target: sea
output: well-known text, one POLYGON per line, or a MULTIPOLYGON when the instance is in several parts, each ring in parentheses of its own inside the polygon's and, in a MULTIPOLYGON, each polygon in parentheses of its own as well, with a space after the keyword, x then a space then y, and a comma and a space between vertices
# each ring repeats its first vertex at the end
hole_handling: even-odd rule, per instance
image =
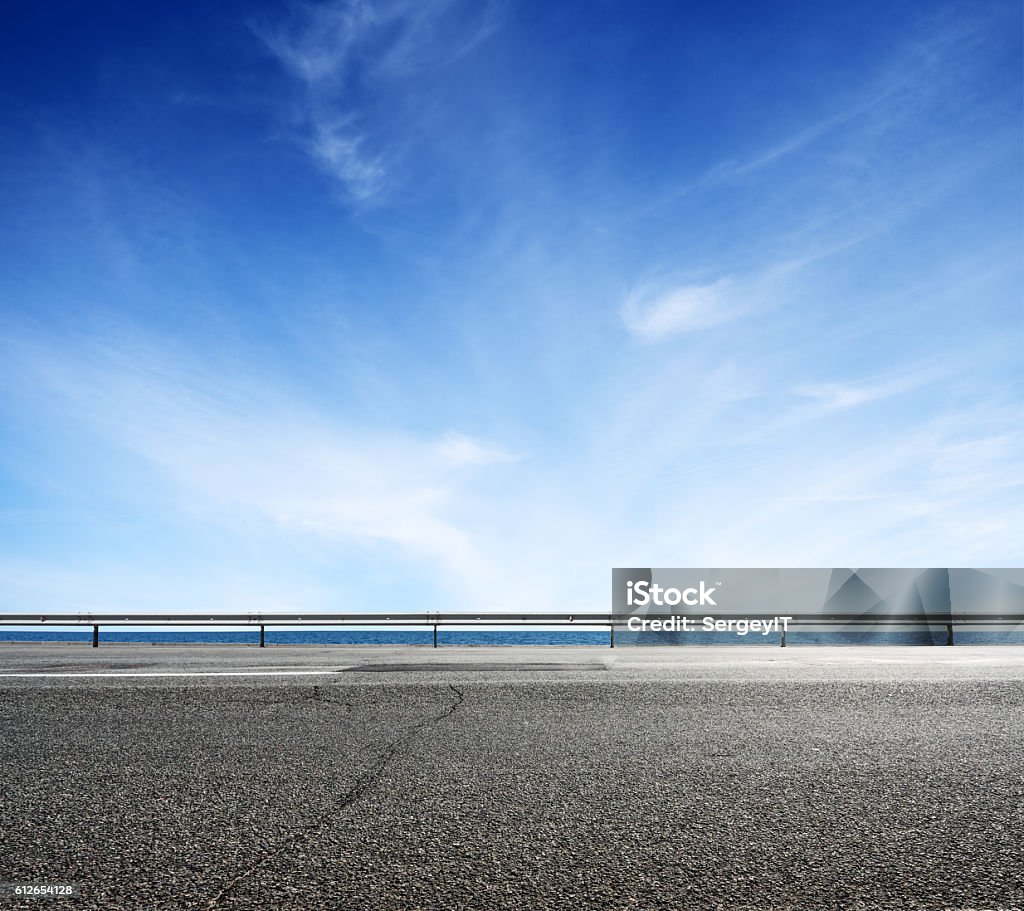
MULTIPOLYGON (((577 630, 473 630, 445 629, 439 631, 439 646, 609 646, 609 631, 577 630)), ((329 645, 432 646, 432 632, 428 630, 268 629, 265 642, 269 645, 329 645)), ((947 643, 945 627, 904 631, 818 631, 789 629, 786 645, 902 645, 943 646, 947 643)), ((167 630, 156 628, 137 630, 100 629, 100 641, 112 643, 258 645, 259 633, 255 630, 167 630)), ((740 647, 779 647, 779 635, 690 632, 686 633, 634 633, 616 629, 615 646, 666 646, 693 647, 726 645, 740 647)), ((33 630, 0 629, 0 642, 87 642, 91 640, 91 628, 69 630, 33 630)), ((955 629, 955 645, 1024 645, 1024 628, 1010 629, 955 629)))

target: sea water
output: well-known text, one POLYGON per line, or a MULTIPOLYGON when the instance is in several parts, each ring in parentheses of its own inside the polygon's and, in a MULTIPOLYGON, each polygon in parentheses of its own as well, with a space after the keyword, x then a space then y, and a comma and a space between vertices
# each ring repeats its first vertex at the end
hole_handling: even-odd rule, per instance
MULTIPOLYGON (((609 647, 609 632, 604 630, 450 630, 441 627, 438 634, 440 646, 519 646, 542 645, 583 646, 587 645, 609 647)), ((292 630, 267 628, 266 644, 431 646, 432 630, 329 630, 307 629, 292 630)), ((946 633, 944 625, 907 631, 801 631, 791 628, 787 634, 787 645, 945 645, 946 633)), ((259 645, 258 629, 181 631, 155 628, 143 630, 109 630, 100 628, 100 643, 212 644, 217 643, 259 645)), ((740 647, 779 646, 778 636, 739 636, 733 633, 702 632, 680 633, 631 633, 624 629, 615 629, 616 646, 672 645, 677 646, 733 645, 740 647)), ((28 630, 0 629, 0 641, 22 642, 91 641, 92 629, 84 627, 71 630, 28 630)), ((955 644, 1024 644, 1024 630, 993 629, 955 629, 955 644)))

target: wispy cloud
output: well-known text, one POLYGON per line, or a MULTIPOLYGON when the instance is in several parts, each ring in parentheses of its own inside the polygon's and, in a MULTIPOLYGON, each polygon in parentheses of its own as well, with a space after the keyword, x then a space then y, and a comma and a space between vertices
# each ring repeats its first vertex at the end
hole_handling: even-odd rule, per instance
POLYGON ((792 389, 795 395, 811 401, 811 411, 816 415, 833 413, 884 400, 911 391, 948 375, 949 370, 923 365, 886 378, 861 382, 824 382, 799 385, 792 389))
POLYGON ((390 87, 428 69, 450 65, 486 39, 498 27, 500 6, 495 2, 472 4, 458 0, 337 0, 324 4, 300 3, 291 7, 291 15, 282 21, 254 24, 254 30, 285 70, 300 84, 302 94, 301 141, 314 162, 339 185, 350 199, 365 202, 385 191, 392 177, 394 136, 402 133, 402 125, 392 122, 405 113, 375 96, 387 96, 390 87), (381 125, 379 110, 383 108, 386 123, 381 125))
MULTIPOLYGON (((838 134, 856 135, 860 145, 884 139, 935 101, 942 100, 948 104, 951 94, 968 92, 969 70, 991 24, 983 17, 973 18, 959 10, 952 19, 949 15, 924 18, 916 33, 907 37, 893 48, 888 58, 866 74, 860 85, 832 99, 829 114, 800 124, 770 144, 716 162, 698 177, 662 196, 656 205, 664 205, 680 197, 753 176, 811 148, 817 143, 838 134)), ((859 157, 860 151, 856 148, 849 151, 853 157, 859 157)))
POLYGON ((671 337, 708 329, 768 310, 775 306, 786 289, 787 280, 816 259, 829 254, 825 251, 810 256, 804 261, 780 262, 756 274, 744 276, 728 275, 709 282, 691 282, 677 275, 670 274, 640 282, 627 295, 620 309, 620 316, 627 331, 637 339, 648 342, 658 342, 671 337))
POLYGON ((174 485, 189 510, 202 521, 228 524, 238 533, 254 523, 341 546, 389 544, 408 557, 429 559, 444 567, 453 585, 462 584, 478 591, 487 572, 486 561, 458 519, 464 469, 507 463, 517 458, 493 442, 450 431, 431 438, 350 425, 328 417, 276 391, 267 382, 251 375, 221 376, 144 345, 69 349, 34 345, 8 346, 8 365, 16 365, 22 378, 29 377, 41 409, 105 446, 131 453, 174 485))
POLYGON ((638 282, 618 308, 626 329, 639 340, 654 341, 708 329, 772 307, 787 306, 811 266, 831 257, 855 256, 858 248, 887 234, 983 171, 1005 149, 997 144, 984 149, 963 145, 957 136, 937 128, 933 113, 942 105, 979 103, 975 73, 992 25, 984 17, 925 17, 913 33, 898 40, 857 85, 837 85, 816 106, 831 113, 821 116, 804 116, 779 126, 775 141, 726 154, 694 177, 659 188, 656 196, 633 214, 671 238, 676 220, 684 224, 694 221, 694 213, 707 220, 706 231, 692 231, 676 250, 662 248, 651 269, 663 278, 638 282), (905 151, 939 143, 946 154, 930 156, 925 166, 905 151), (702 276, 698 281, 677 276, 702 276))
POLYGON ((639 402, 605 403, 586 419, 595 434, 588 444, 522 456, 498 440, 450 429, 411 433, 353 424, 281 391, 268 376, 203 367, 145 342, 90 345, 79 339, 73 344, 10 342, 3 351, 8 400, 21 399, 37 420, 58 427, 63 446, 76 452, 76 480, 86 479, 109 513, 116 502, 129 502, 136 513, 179 523, 189 538, 219 535, 225 543, 209 569, 158 555, 164 566, 72 567, 47 579, 46 564, 8 563, 24 604, 127 605, 149 586, 162 590, 151 605, 219 604, 225 609, 328 608, 351 583, 333 579, 326 567, 343 566, 366 587, 368 608, 399 603, 380 594, 384 567, 397 565, 406 579, 422 579, 417 604, 458 604, 467 609, 592 609, 603 603, 606 567, 664 562, 748 564, 938 562, 983 552, 1009 560, 1021 496, 1019 415, 1004 404, 941 413, 895 409, 885 404, 928 383, 936 375, 927 364, 901 373, 790 386, 757 363, 681 370, 673 382, 629 368, 634 379, 648 379, 639 402), (264 540, 287 556, 270 570, 243 556, 264 540), (876 432, 842 423, 872 403, 880 408, 876 432), (108 478, 92 461, 117 465, 117 476, 108 478), (833 420, 829 433, 817 433, 815 418, 833 420), (770 389, 781 385, 787 394, 779 402, 770 389), (187 570, 189 585, 172 583, 187 570))
POLYGON ((718 555, 750 565, 840 565, 846 554, 862 565, 951 565, 970 559, 1013 560, 1017 549, 1012 542, 1024 486, 1018 468, 1024 445, 1016 409, 997 405, 909 421, 903 428, 876 431, 860 437, 851 429, 834 443, 792 433, 779 447, 761 446, 762 465, 746 464, 742 481, 730 492, 719 484, 690 502, 690 512, 716 516, 696 537, 686 530, 684 522, 667 517, 657 526, 656 540, 687 540, 695 559, 718 555))
POLYGON ((320 119, 312 124, 307 146, 314 160, 356 199, 364 200, 374 196, 383 186, 388 174, 380 158, 371 157, 364 152, 367 138, 354 129, 349 118, 343 118, 333 122, 320 119))
POLYGON ((735 282, 730 279, 720 279, 709 284, 666 286, 665 282, 640 285, 630 293, 622 307, 621 314, 625 326, 633 335, 646 340, 658 340, 669 336, 706 328, 737 318, 749 307, 748 303, 738 299, 735 282))
POLYGON ((317 3, 303 3, 291 7, 291 16, 282 23, 257 26, 257 32, 282 64, 296 77, 309 84, 314 84, 343 75, 355 50, 370 31, 390 18, 382 15, 372 3, 360 0, 351 2, 317 3))

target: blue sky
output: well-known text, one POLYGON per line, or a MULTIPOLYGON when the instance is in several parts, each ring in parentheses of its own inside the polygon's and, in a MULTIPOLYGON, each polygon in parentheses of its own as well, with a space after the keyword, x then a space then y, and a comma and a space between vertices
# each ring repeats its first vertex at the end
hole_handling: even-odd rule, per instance
POLYGON ((0 610, 606 608, 613 566, 1020 566, 1024 539, 1021 10, 1018 3, 565 3, 397 1, 301 4, 13 3, 1 36, 0 261, 0 610))

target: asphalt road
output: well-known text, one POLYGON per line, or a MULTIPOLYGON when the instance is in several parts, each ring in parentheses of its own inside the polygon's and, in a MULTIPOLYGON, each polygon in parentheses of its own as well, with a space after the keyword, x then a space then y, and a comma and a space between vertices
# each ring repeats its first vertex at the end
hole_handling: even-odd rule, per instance
POLYGON ((305 649, 179 649, 131 646, 99 655, 80 647, 2 646, 0 674, 214 672, 319 671, 311 676, 207 677, 0 677, 0 882, 77 882, 79 898, 6 901, 10 907, 97 909, 678 909, 1024 909, 1024 649, 795 649, 752 656, 728 649, 622 651, 612 656, 595 649, 305 649))

